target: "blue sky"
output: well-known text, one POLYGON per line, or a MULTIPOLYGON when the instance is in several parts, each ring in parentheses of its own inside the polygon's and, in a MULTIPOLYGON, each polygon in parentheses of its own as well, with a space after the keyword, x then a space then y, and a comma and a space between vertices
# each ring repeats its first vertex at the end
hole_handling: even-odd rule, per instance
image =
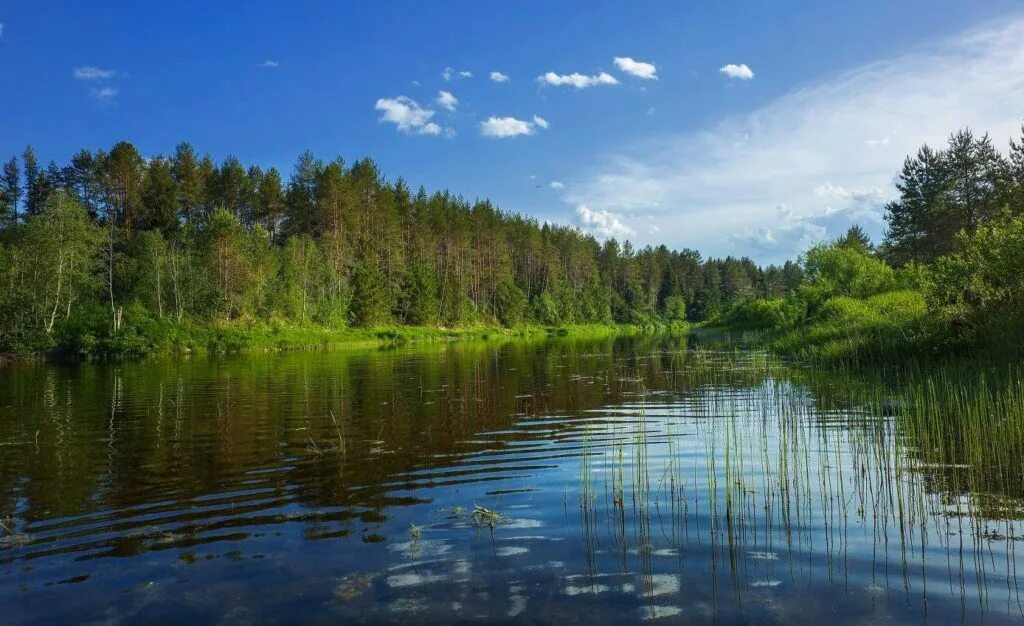
POLYGON ((894 2, 870 0, 856 3, 784 2, 637 3, 461 2, 272 3, 0 2, 0 156, 7 158, 31 142, 42 160, 64 160, 81 147, 99 149, 126 138, 148 155, 168 153, 183 139, 219 159, 229 155, 289 172, 296 156, 308 147, 323 158, 372 156, 388 176, 474 198, 489 197, 503 208, 639 242, 700 249, 710 255, 746 254, 763 263, 794 256, 808 244, 860 221, 876 236, 883 230, 880 207, 893 193, 891 181, 905 154, 964 125, 990 131, 1002 147, 1024 118, 1024 9, 1019 2, 894 2), (493 81, 490 72, 502 72, 509 80, 493 81))

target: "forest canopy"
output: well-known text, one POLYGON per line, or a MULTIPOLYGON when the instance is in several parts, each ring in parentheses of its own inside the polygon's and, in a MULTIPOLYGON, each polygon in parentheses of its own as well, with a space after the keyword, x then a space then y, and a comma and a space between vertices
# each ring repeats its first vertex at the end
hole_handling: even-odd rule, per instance
POLYGON ((0 253, 3 281, 0 291, 0 351, 47 350, 63 344, 88 352, 122 334, 152 332, 153 325, 264 322, 348 326, 504 324, 643 323, 710 319, 736 299, 785 294, 800 283, 798 265, 760 268, 747 258, 704 259, 694 250, 673 251, 663 246, 634 250, 629 242, 601 241, 574 228, 546 223, 500 210, 487 201, 470 202, 452 193, 410 189, 404 180, 387 181, 371 159, 322 161, 306 151, 288 176, 228 157, 219 163, 183 142, 170 156, 145 157, 130 143, 120 142, 106 151, 75 153, 67 164, 41 167, 31 147, 4 164, 0 196, 0 253))

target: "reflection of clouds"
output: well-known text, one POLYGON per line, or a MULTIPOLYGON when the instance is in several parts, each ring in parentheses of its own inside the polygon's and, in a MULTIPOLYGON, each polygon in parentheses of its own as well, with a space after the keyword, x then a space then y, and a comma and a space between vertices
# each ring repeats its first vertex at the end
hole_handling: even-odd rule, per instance
POLYGON ((415 557, 434 557, 446 554, 452 550, 452 545, 442 540, 431 540, 419 539, 414 541, 410 541, 400 542, 388 545, 388 549, 395 552, 399 552, 410 558, 415 557))
POLYGON ((523 595, 524 589, 522 586, 514 585, 509 587, 509 607, 506 612, 506 615, 510 617, 515 617, 525 610, 527 603, 527 598, 523 595))
POLYGON ((636 587, 632 582, 625 582, 617 584, 609 580, 620 576, 608 574, 597 574, 595 575, 571 575, 563 578, 564 585, 562 593, 569 596, 592 595, 610 592, 617 592, 627 594, 635 593, 636 587), (607 580, 608 584, 596 582, 597 578, 607 580))
POLYGON ((543 526, 543 522, 539 520, 521 518, 517 518, 501 525, 503 529, 526 529, 539 528, 543 526))
POLYGON ((426 603, 423 599, 417 598, 400 598, 391 602, 389 607, 392 612, 399 613, 419 613, 424 611, 427 607, 426 603))
POLYGON ((641 619, 645 620, 650 620, 678 616, 682 611, 680 607, 672 606, 668 606, 648 605, 641 608, 641 619))
POLYGON ((650 587, 646 593, 650 596, 659 596, 669 594, 675 594, 679 592, 680 588, 679 580, 676 575, 652 575, 644 579, 649 581, 650 587))
POLYGON ((387 584, 391 587, 395 588, 417 586, 450 580, 450 576, 439 574, 429 574, 410 572, 411 573, 398 574, 390 576, 386 579, 387 584))
POLYGON ((495 554, 500 557, 507 557, 523 555, 529 553, 529 549, 521 546, 503 546, 495 549, 495 554))

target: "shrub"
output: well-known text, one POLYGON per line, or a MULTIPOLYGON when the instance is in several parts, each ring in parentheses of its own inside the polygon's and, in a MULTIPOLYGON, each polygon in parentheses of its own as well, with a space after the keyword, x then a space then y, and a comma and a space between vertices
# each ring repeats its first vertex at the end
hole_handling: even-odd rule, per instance
POLYGON ((770 298, 766 299, 750 299, 737 301, 728 308, 723 316, 723 323, 730 327, 738 329, 782 329, 791 327, 798 321, 800 314, 800 307, 796 303, 788 301, 782 298, 770 298))

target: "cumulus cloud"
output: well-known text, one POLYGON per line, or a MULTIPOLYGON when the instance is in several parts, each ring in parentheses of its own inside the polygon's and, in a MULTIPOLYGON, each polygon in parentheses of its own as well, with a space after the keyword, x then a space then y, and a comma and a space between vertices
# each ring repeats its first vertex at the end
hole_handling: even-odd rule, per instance
POLYGON ((90 81, 98 81, 107 80, 115 76, 116 72, 114 70, 106 69, 94 66, 80 66, 75 68, 73 74, 75 79, 90 81))
POLYGON ((550 182, 550 187, 553 189, 557 190, 561 190, 565 188, 565 184, 563 182, 555 180, 550 182))
POLYGON ((719 71, 731 78, 743 80, 749 80, 754 78, 754 72, 745 64, 728 64, 722 67, 721 67, 719 71))
POLYGON ((464 70, 455 70, 450 67, 445 67, 442 73, 442 76, 445 81, 450 81, 457 78, 468 78, 472 77, 472 73, 468 71, 464 70))
POLYGON ((510 80, 509 76, 499 71, 491 71, 489 75, 490 79, 494 82, 502 83, 510 80))
POLYGON ((269 69, 278 68, 280 65, 279 61, 269 59, 264 61, 261 66, 269 69))
POLYGON ((523 135, 533 135, 538 128, 545 129, 549 126, 548 122, 539 116, 533 115, 533 121, 520 120, 511 116, 503 117, 492 116, 480 124, 481 134, 486 137, 495 138, 505 138, 523 135))
POLYGON ((595 75, 590 76, 577 73, 562 75, 550 71, 538 77, 538 81, 544 84, 552 86, 571 86, 577 89, 582 89, 604 85, 614 85, 618 84, 618 80, 613 76, 605 72, 601 72, 595 75))
POLYGON ((643 79, 652 80, 657 80, 656 69, 655 65, 650 63, 637 61, 629 57, 614 57, 614 64, 622 71, 633 76, 643 79))
POLYGON ((455 111, 459 101, 451 92, 440 90, 438 94, 436 101, 438 105, 450 111, 455 111))
POLYGON ((591 233, 598 237, 603 239, 628 237, 634 234, 633 230, 624 224, 618 216, 608 211, 591 209, 585 204, 580 203, 576 208, 576 215, 581 229, 591 233))
POLYGON ((441 135, 443 130, 437 123, 430 121, 436 112, 422 107, 414 100, 405 96, 400 96, 396 98, 384 98, 378 99, 375 105, 375 109, 382 112, 379 122, 394 123, 399 131, 411 135, 441 135))
POLYGON ((653 214, 662 230, 657 239, 637 243, 665 243, 696 248, 713 255, 749 254, 762 263, 794 258, 813 239, 839 236, 851 223, 861 223, 876 240, 884 229, 882 203, 895 196, 893 180, 907 154, 915 152, 922 143, 942 146, 951 132, 966 126, 989 132, 1003 150, 1009 138, 1019 136, 1024 88, 1024 19, 984 27, 889 59, 871 63, 785 95, 748 114, 725 119, 701 131, 668 137, 654 137, 620 148, 575 177, 566 200, 572 205, 598 206, 622 216, 653 214))

